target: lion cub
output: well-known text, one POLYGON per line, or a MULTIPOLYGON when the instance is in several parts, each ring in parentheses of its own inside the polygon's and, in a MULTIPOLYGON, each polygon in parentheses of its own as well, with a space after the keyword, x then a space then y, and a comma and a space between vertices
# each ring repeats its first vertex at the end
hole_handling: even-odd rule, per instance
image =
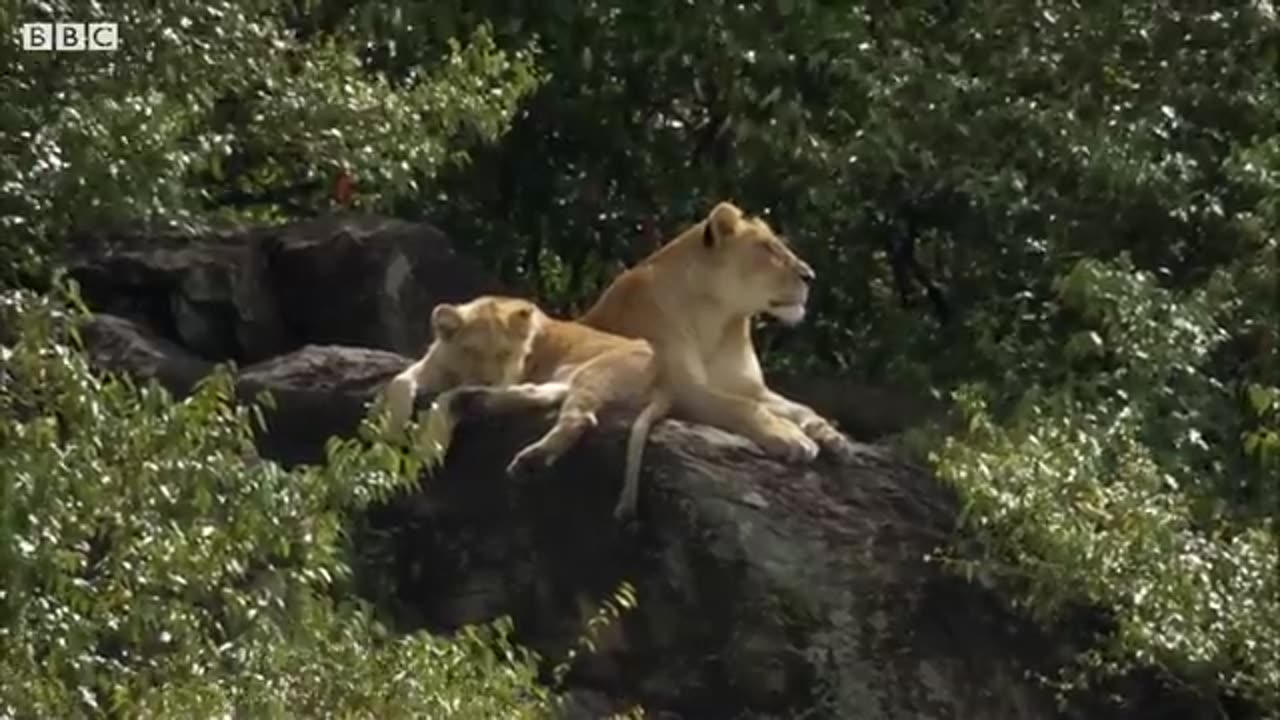
POLYGON ((685 419, 712 425, 746 436, 770 454, 792 460, 811 460, 821 449, 842 458, 852 453, 852 445, 831 423, 809 407, 786 398, 766 387, 751 336, 750 318, 766 313, 791 326, 802 321, 814 272, 763 219, 748 216, 732 203, 720 202, 707 215, 615 280, 578 322, 600 330, 651 342, 658 367, 654 399, 641 415, 651 421, 670 410, 685 419))
MULTIPOLYGON (((449 412, 459 410, 489 412, 560 405, 557 422, 543 437, 518 452, 506 469, 510 475, 553 463, 599 421, 595 413, 607 405, 640 410, 649 397, 654 377, 652 348, 646 341, 626 338, 548 316, 533 303, 524 299, 489 295, 461 304, 438 304, 430 315, 435 338, 423 357, 392 379, 384 392, 390 432, 398 431, 409 419, 418 390, 442 393, 437 402, 449 412)), ((639 470, 644 444, 652 419, 652 413, 640 413, 629 432, 623 490, 613 514, 620 518, 634 513, 639 470)))

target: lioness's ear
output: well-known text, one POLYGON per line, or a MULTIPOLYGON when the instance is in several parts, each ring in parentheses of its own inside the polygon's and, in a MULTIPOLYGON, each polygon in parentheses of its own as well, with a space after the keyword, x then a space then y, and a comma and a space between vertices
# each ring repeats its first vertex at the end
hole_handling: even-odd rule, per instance
POLYGON ((531 325, 533 317, 533 307, 525 305, 516 309, 509 315, 508 322, 508 326, 515 331, 522 333, 527 332, 531 325))
POLYGON ((712 247, 719 238, 727 236, 735 232, 742 218, 742 211, 730 202, 720 202, 711 211, 704 227, 703 242, 706 247, 712 247))
POLYGON ((446 339, 452 336, 461 327, 463 320, 461 313, 456 305, 442 303, 435 306, 432 312, 431 321, 435 336, 446 339))

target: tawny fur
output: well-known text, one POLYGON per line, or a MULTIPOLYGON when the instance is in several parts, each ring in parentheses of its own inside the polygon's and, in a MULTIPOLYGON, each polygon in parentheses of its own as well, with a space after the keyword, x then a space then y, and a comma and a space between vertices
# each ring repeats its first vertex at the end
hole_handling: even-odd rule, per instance
MULTIPOLYGON (((781 396, 766 386, 750 333, 750 318, 763 312, 791 325, 802 321, 814 273, 762 219, 748 217, 735 205, 721 201, 711 212, 637 265, 621 274, 578 321, 589 326, 625 337, 645 339, 652 345, 658 370, 653 398, 642 414, 650 424, 668 412, 688 420, 708 424, 746 436, 769 454, 791 460, 812 460, 821 449, 845 458, 852 446, 834 425, 810 408, 781 396)), ((629 478, 622 495, 635 497, 638 478, 629 478)))
POLYGON ((405 424, 418 388, 477 396, 486 410, 563 403, 557 424, 543 438, 518 453, 509 470, 554 461, 596 422, 595 412, 609 402, 642 407, 628 436, 623 488, 614 514, 619 517, 635 512, 643 447, 652 424, 668 414, 745 435, 769 454, 791 460, 812 460, 821 449, 843 457, 851 451, 847 439, 827 420, 809 408, 767 388, 750 334, 750 318, 763 312, 791 325, 803 320, 813 272, 762 219, 746 217, 733 203, 721 202, 705 217, 613 282, 578 323, 546 317, 533 303, 512 298, 484 297, 462 306, 440 306, 432 313, 437 339, 424 357, 388 384, 392 428, 405 424))
MULTIPOLYGON (((517 474, 537 466, 548 466, 574 445, 586 430, 597 425, 597 413, 606 406, 640 410, 648 400, 654 378, 653 353, 647 342, 606 333, 584 325, 547 316, 531 301, 501 296, 483 296, 461 305, 440 304, 431 313, 435 339, 422 358, 390 381, 384 394, 390 431, 398 431, 406 424, 419 389, 442 394, 436 401, 450 412, 458 412, 464 404, 467 412, 500 412, 523 408, 560 406, 557 422, 542 438, 519 451, 508 467, 508 473, 517 474)), ((633 423, 624 470, 624 488, 635 484, 652 416, 642 413, 633 423)), ((622 518, 635 512, 635 492, 621 496, 614 515, 622 518)))

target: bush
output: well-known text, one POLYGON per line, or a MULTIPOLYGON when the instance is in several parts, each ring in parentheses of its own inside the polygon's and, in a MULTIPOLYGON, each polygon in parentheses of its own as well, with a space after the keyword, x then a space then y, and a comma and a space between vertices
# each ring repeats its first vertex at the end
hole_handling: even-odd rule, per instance
MULTIPOLYGON (((1075 318, 1076 331, 1046 341, 1039 354, 1064 358, 1061 381, 1037 386, 1012 380, 1005 392, 1020 388, 1018 405, 999 420, 988 400, 1001 394, 991 385, 973 385, 956 394, 970 421, 967 431, 946 440, 933 456, 942 477, 958 487, 966 501, 965 520, 985 541, 992 555, 965 569, 1019 581, 1014 598, 1041 617, 1053 616, 1071 601, 1086 600, 1111 610, 1117 623, 1108 645, 1082 657, 1093 668, 1116 673, 1137 663, 1159 667, 1212 688, 1216 682, 1269 708, 1280 707, 1280 510, 1276 474, 1276 389, 1254 382, 1221 380, 1227 329, 1264 307, 1241 291, 1240 278, 1224 271, 1193 292, 1178 295, 1158 286, 1153 276, 1126 265, 1083 260, 1060 282, 1060 308, 1075 318)), ((1274 244, 1239 264, 1248 273, 1274 254, 1274 244)))
POLYGON ((92 373, 75 339, 78 311, 50 298, 21 293, 6 295, 0 308, 0 368, 0 569, 0 715, 15 717, 129 716, 134 717, 338 717, 527 718, 548 716, 552 700, 535 682, 535 658, 508 642, 508 623, 466 630, 450 640, 422 634, 393 637, 350 592, 344 524, 349 513, 412 486, 428 456, 412 455, 380 443, 333 439, 326 464, 289 471, 257 457, 252 443, 254 407, 235 402, 230 374, 217 371, 190 397, 176 403, 160 387, 92 373))

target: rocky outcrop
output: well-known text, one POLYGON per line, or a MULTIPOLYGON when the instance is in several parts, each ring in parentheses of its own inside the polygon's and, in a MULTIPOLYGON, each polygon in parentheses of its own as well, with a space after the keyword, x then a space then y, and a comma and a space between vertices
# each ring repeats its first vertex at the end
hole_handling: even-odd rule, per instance
POLYGON ((121 317, 100 313, 92 317, 81 332, 92 362, 98 367, 112 371, 125 372, 135 377, 154 379, 172 394, 182 396, 191 393, 197 382, 212 370, 214 364, 196 356, 177 344, 162 337, 141 323, 121 317))
POLYGON ((259 361, 291 351, 309 343, 358 346, 414 355, 430 341, 429 310, 438 302, 459 300, 502 289, 474 260, 458 254, 444 235, 428 224, 357 215, 320 219, 287 225, 216 231, 124 232, 78 241, 67 259, 70 275, 82 285, 84 297, 93 309, 140 322, 206 360, 259 361))
MULTIPOLYGON (((606 708, 637 700, 656 717, 713 719, 745 717, 884 718, 1123 718, 1178 706, 1176 717, 1198 717, 1202 709, 1164 690, 1140 697, 1131 684, 1119 689, 1120 704, 1088 696, 1061 710, 1035 674, 1050 674, 1071 656, 1082 636, 1074 632, 1046 632, 1020 619, 990 590, 946 571, 928 557, 954 538, 958 501, 926 471, 879 445, 861 444, 852 459, 788 465, 764 456, 747 440, 709 428, 668 420, 656 425, 646 454, 637 524, 621 526, 610 515, 620 484, 625 418, 609 417, 553 468, 518 482, 502 472, 512 453, 550 427, 549 413, 467 418, 459 425, 446 459, 416 494, 379 508, 362 523, 363 582, 402 627, 440 630, 510 614, 521 639, 555 660, 582 634, 587 616, 625 581, 634 588, 638 605, 597 639, 597 651, 580 659, 569 677, 579 717, 600 717, 606 708)), ((84 332, 95 364, 155 378, 181 394, 211 365, 207 357, 243 359, 236 384, 245 397, 270 389, 277 406, 260 441, 262 455, 286 463, 318 461, 328 436, 353 433, 374 393, 419 352, 429 301, 478 292, 489 282, 461 283, 467 273, 414 248, 410 236, 445 246, 431 233, 391 221, 341 219, 190 241, 182 246, 136 244, 122 255, 82 255, 78 268, 101 312, 84 332), (396 258, 407 258, 413 290, 386 279, 400 277, 396 258), (205 297, 195 322, 174 308, 205 297), (257 335, 262 326, 281 329, 283 340, 257 335), (360 311, 374 319, 370 328, 355 328, 360 311), (349 228, 366 228, 362 241, 351 240, 349 228), (304 274, 326 279, 305 290, 304 274), (376 241, 374 229, 398 228, 376 241), (331 292, 347 282, 359 291, 331 292), (432 286, 431 277, 459 283, 432 286)), ((840 385, 826 384, 817 394, 838 399, 840 385)))

